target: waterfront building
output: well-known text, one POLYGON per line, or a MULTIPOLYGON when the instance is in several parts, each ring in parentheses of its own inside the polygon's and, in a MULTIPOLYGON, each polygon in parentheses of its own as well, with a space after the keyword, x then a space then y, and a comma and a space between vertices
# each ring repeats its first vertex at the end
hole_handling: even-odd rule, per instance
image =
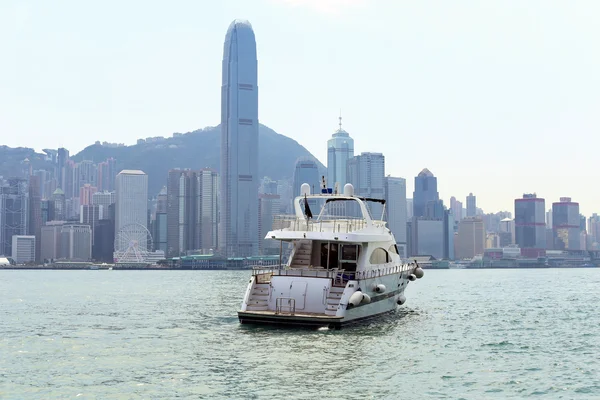
POLYGON ((28 196, 28 202, 29 200, 28 209, 29 214, 28 221, 28 235, 32 235, 36 238, 35 243, 35 261, 40 261, 40 243, 42 220, 42 198, 41 194, 43 186, 39 175, 33 175, 29 177, 28 196))
POLYGON ((515 241, 524 257, 536 258, 545 255, 546 245, 545 199, 539 198, 535 194, 524 194, 522 199, 515 199, 515 241))
POLYGON ((256 41, 252 27, 248 21, 234 20, 226 32, 222 68, 221 115, 221 161, 220 232, 219 245, 221 253, 226 257, 243 257, 257 255, 259 251, 258 227, 258 99, 256 41))
POLYGON ((87 261, 91 260, 92 250, 92 233, 90 225, 72 224, 66 224, 61 227, 61 258, 73 261, 87 261))
MULTIPOLYGON (((457 259, 471 259, 477 255, 483 255, 484 249, 486 246, 486 234, 483 221, 477 217, 466 217, 458 223, 458 231, 456 239, 456 253, 455 255, 457 259)), ((488 247, 496 247, 499 245, 495 244, 488 247)))
POLYGON ((433 202, 439 202, 439 194, 437 190, 437 179, 426 167, 415 178, 415 187, 413 195, 413 217, 425 217, 428 203, 433 202))
POLYGON ((401 258, 406 258, 407 254, 406 250, 407 242, 406 234, 407 228, 407 210, 406 187, 406 182, 405 178, 387 176, 385 179, 385 193, 387 220, 388 227, 393 233, 401 258))
POLYGON ((143 171, 137 170, 123 170, 116 176, 116 194, 115 237, 120 237, 124 239, 115 245, 115 251, 126 251, 130 240, 137 240, 137 244, 142 251, 147 251, 147 238, 142 237, 147 234, 147 210, 148 188, 148 177, 143 171), (122 233, 121 237, 118 233, 122 233))
POLYGON ((339 120, 339 129, 333 133, 331 138, 327 142, 328 151, 327 162, 327 186, 331 188, 335 188, 336 182, 339 186, 339 190, 342 192, 345 184, 350 182, 347 176, 348 161, 354 156, 354 141, 350 136, 342 127, 342 118, 340 115, 339 120))
POLYGON ((13 260, 18 264, 31 263, 35 261, 36 237, 33 235, 13 235, 12 238, 12 244, 11 248, 13 260))
POLYGON ((474 196, 472 192, 466 198, 466 208, 467 212, 466 216, 469 217, 475 217, 477 214, 476 200, 476 196, 474 196))
POLYGON ((580 238, 580 223, 579 204, 571 201, 570 197, 562 197, 559 202, 552 203, 552 225, 554 250, 563 250, 578 251, 581 249, 580 238))
POLYGON ((0 183, 0 255, 10 256, 12 253, 12 237, 15 235, 27 235, 29 224, 29 192, 27 180, 18 178, 12 178, 7 180, 4 184, 0 183))
POLYGON ((61 242, 61 231, 65 221, 51 221, 41 227, 41 231, 40 258, 42 262, 55 260, 60 258, 62 249, 61 242))
POLYGON ((171 256, 177 256, 186 254, 191 251, 196 250, 202 252, 211 251, 217 248, 218 244, 218 190, 219 176, 215 171, 208 169, 198 171, 176 169, 169 171, 166 196, 166 214, 167 254, 171 256))

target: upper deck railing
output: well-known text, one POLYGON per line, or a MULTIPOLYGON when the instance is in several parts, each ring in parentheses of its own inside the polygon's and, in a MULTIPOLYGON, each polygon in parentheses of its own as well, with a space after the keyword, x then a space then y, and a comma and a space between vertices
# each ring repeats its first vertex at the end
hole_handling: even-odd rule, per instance
MULTIPOLYGON (((365 218, 330 216, 322 216, 316 220, 312 219, 300 218, 294 215, 279 215, 274 217, 272 230, 283 230, 305 232, 322 232, 345 233, 356 232, 368 227, 368 223, 365 218)), ((372 222, 374 227, 385 227, 385 221, 374 220, 372 222)))

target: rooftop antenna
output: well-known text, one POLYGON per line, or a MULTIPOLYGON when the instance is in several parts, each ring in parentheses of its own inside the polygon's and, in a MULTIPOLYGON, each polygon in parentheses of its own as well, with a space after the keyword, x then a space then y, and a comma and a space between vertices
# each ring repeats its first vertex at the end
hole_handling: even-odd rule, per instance
POLYGON ((340 108, 339 123, 339 130, 342 131, 342 119, 341 110, 340 108))

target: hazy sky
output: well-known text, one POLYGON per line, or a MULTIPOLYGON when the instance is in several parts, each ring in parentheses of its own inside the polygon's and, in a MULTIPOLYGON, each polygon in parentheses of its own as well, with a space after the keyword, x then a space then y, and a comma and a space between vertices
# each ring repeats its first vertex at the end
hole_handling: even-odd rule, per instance
POLYGON ((440 195, 447 201, 453 195, 462 200, 472 190, 484 211, 513 210, 513 199, 529 191, 546 198, 546 208, 561 196, 571 196, 587 215, 600 211, 600 1, 503 0, 493 1, 324 0, 132 1, 54 1, 0 0, 0 144, 40 148, 64 146, 75 152, 96 140, 131 143, 140 137, 172 135, 219 123, 222 46, 227 27, 234 18, 250 19, 256 33, 259 63, 259 117, 262 123, 300 142, 325 164, 327 139, 336 128, 340 108, 346 129, 355 140, 355 152, 378 151, 386 155, 386 173, 407 178, 411 198, 414 176, 426 166, 438 177, 440 195))

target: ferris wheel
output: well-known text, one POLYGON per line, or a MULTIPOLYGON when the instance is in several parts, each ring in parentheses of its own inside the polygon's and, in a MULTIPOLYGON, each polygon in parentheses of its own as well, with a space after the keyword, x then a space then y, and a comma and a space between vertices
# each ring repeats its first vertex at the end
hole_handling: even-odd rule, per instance
POLYGON ((152 240, 150 232, 143 225, 134 223, 123 226, 119 231, 115 239, 114 248, 115 248, 115 252, 114 256, 115 262, 124 263, 137 263, 146 262, 150 250, 152 246, 152 240))

